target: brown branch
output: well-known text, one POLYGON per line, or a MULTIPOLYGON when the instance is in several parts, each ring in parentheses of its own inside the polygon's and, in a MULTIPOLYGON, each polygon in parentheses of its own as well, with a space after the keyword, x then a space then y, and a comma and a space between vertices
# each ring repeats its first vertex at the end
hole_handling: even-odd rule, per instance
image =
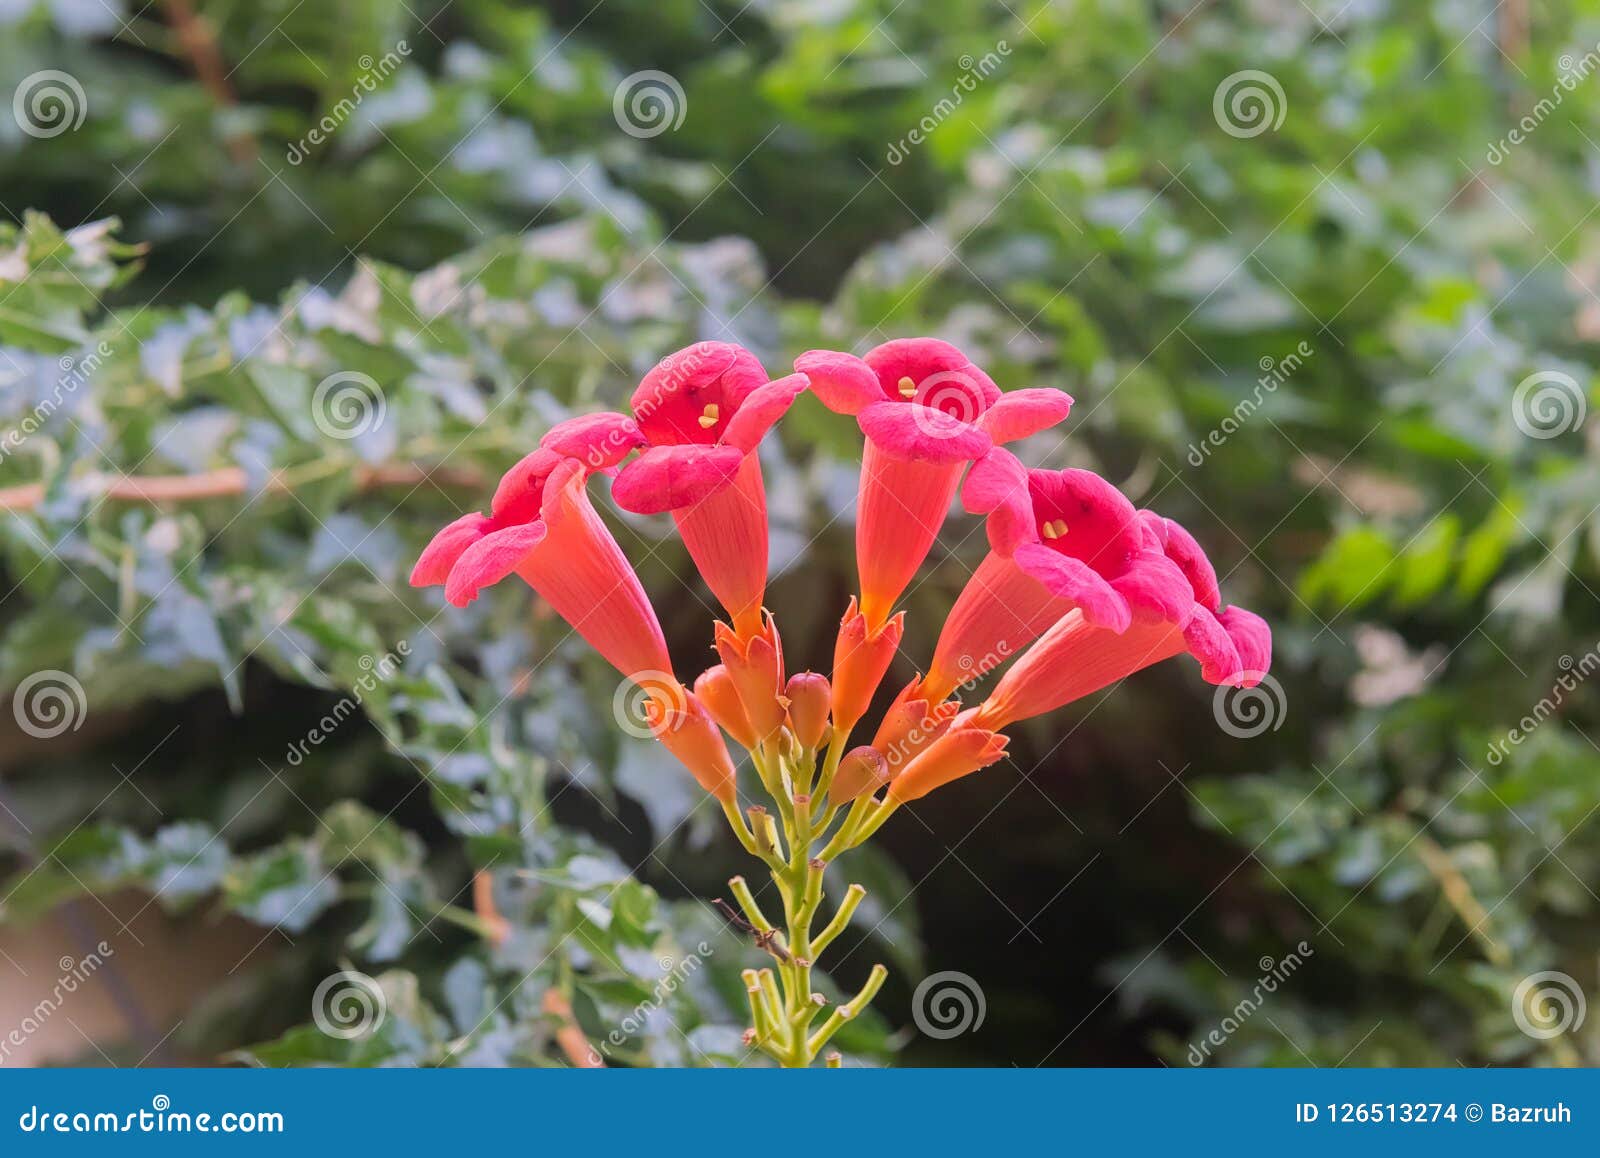
MULTIPOLYGON (((214 30, 206 19, 195 11, 189 0, 164 0, 164 6, 180 47, 187 58, 196 76, 217 105, 228 108, 237 107, 237 97, 228 79, 228 73, 214 30)), ((237 164, 248 165, 255 160, 257 153, 256 143, 250 135, 238 131, 226 138, 230 153, 237 164)))
MULTIPOLYGON (((249 493, 249 477, 242 468, 231 467, 198 474, 103 477, 96 488, 98 496, 109 500, 162 504, 209 499, 249 493)), ((359 465, 354 472, 357 489, 365 491, 394 486, 416 486, 429 481, 440 485, 467 488, 482 488, 488 484, 482 475, 471 469, 407 463, 390 463, 373 466, 359 465)), ((0 489, 0 511, 29 511, 42 503, 46 488, 40 482, 0 489)), ((271 493, 287 493, 295 488, 291 472, 279 469, 269 476, 262 490, 271 493)))
POLYGON ((556 1041, 572 1066, 578 1068, 606 1068, 604 1062, 591 1045, 577 1023, 569 1001, 558 989, 552 987, 545 991, 542 1001, 544 1011, 558 1020, 559 1024, 556 1033, 556 1041))
POLYGON ((487 869, 475 870, 472 886, 474 910, 485 926, 487 938, 493 946, 498 947, 503 944, 509 936, 511 929, 510 923, 499 913, 493 898, 493 879, 487 869))

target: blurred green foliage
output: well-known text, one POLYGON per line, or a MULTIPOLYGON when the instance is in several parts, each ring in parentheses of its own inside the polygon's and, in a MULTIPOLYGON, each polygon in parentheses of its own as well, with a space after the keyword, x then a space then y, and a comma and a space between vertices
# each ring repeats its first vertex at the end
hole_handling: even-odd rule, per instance
MULTIPOLYGON (((1068 425, 1022 448, 1033 463, 1092 466, 1194 531, 1216 561, 1226 594, 1274 623, 1280 695, 1260 736, 1222 731, 1210 689, 1176 663, 1019 732, 1008 763, 939 792, 885 833, 894 858, 873 863, 875 948, 897 964, 883 1016, 904 1026, 921 963, 971 972, 990 1002, 980 1034, 910 1046, 906 1061, 1188 1064, 1193 1044, 1228 1023, 1206 1060, 1223 1064, 1542 1064, 1600 1060, 1593 1026, 1544 1040, 1518 1030, 1514 995, 1525 976, 1558 969, 1593 990, 1600 947, 1596 692, 1574 674, 1600 643, 1600 447, 1589 419, 1600 303, 1594 140, 1600 132, 1600 6, 1587 0, 1349 5, 1323 0, 1020 3, 783 0, 600 4, 200 3, 226 83, 213 84, 173 5, 17 0, 1 7, 0 88, 52 67, 80 80, 88 110, 80 128, 41 140, 0 119, 0 200, 16 222, 0 239, 0 406, 9 425, 66 398, 0 467, 0 487, 44 482, 43 502, 5 519, 0 683, 57 668, 83 681, 92 718, 123 712, 94 742, 26 750, 6 788, 31 826, 3 914, 21 921, 68 896, 132 883, 288 930, 188 1033, 218 1053, 282 1033, 262 1061, 555 1061, 543 991, 563 987, 598 1041, 703 941, 711 963, 621 1048, 617 1061, 702 1064, 737 1057, 738 972, 752 957, 701 902, 739 862, 673 766, 611 728, 612 681, 510 590, 459 613, 403 586, 407 566, 431 530, 488 493, 448 469, 492 477, 570 410, 617 405, 656 358, 700 336, 745 341, 778 373, 799 350, 931 332, 960 343, 1004 385, 1060 384, 1078 398, 1068 425), (391 1035, 345 1044, 301 1026, 312 986, 344 960, 385 971, 391 1035), (169 506, 102 499, 116 473, 185 474, 242 467, 246 493, 169 506), (381 383, 386 419, 359 439, 334 438, 311 420, 318 383, 354 371, 381 383), (622 131, 612 101, 624 76, 667 71, 685 94, 681 126, 649 137, 622 131), (362 698, 361 715, 291 767, 284 753, 404 640, 403 671, 362 698), (402 40, 401 66, 299 164, 289 153, 402 40), (514 935, 493 952, 479 946, 464 890, 486 865, 514 935), (1573 428, 1527 434, 1533 374, 1564 374, 1573 428), (1237 1016, 1260 976, 1305 943, 1305 964, 1255 1012, 1237 1016), (1254 69, 1269 123, 1248 124, 1225 98, 1254 69), (393 462, 446 468, 390 485, 371 472, 393 462)), ((777 608, 797 665, 826 666, 825 636, 849 589, 853 428, 804 403, 771 449, 777 608)), ((616 519, 688 672, 702 659, 709 600, 659 521, 616 519)), ((910 602, 906 678, 983 544, 975 523, 959 518, 910 602)), ((869 1058, 899 1043, 878 1023, 849 1044, 869 1058)))

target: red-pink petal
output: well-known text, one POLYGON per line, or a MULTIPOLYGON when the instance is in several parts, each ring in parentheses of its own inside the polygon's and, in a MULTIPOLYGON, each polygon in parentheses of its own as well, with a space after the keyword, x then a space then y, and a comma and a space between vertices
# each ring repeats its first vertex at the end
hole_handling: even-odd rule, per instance
POLYGON ((491 512, 498 524, 503 525, 528 522, 538 517, 544 485, 550 474, 563 460, 557 452, 540 447, 526 456, 506 472, 498 484, 491 505, 491 512))
POLYGON ((1035 536, 1027 470, 1015 456, 1000 447, 995 447, 979 458, 968 473, 962 489, 963 507, 969 514, 987 514, 986 531, 991 549, 1007 556, 1021 543, 1032 540, 1035 536))
POLYGON ((868 406, 857 417, 864 435, 885 452, 903 460, 947 464, 977 459, 991 448, 991 438, 975 426, 918 403, 882 401, 868 406))
POLYGON ((935 338, 892 339, 868 352, 863 359, 877 376, 884 398, 899 399, 899 382, 908 377, 916 388, 916 400, 947 412, 964 421, 974 422, 999 399, 1000 391, 989 376, 975 365, 954 345, 935 338))
POLYGON ((634 450, 646 444, 646 440, 634 418, 616 412, 601 412, 570 418, 551 428, 541 440, 541 447, 568 457, 579 459, 592 471, 598 472, 617 465, 634 450))
POLYGON ((632 396, 631 407, 638 425, 652 445, 715 444, 748 395, 769 379, 756 356, 736 344, 703 340, 666 357, 648 372, 632 396), (708 413, 707 407, 714 405, 718 410, 708 413), (702 418, 716 417, 703 425, 702 418))
POLYGON ((805 352, 795 360, 795 368, 809 379, 811 391, 831 410, 841 414, 854 415, 873 403, 885 400, 886 396, 872 368, 862 359, 848 353, 818 349, 805 352))
POLYGON ((1055 548, 1085 561, 1106 574, 1119 574, 1139 551, 1142 540, 1138 514, 1130 501, 1106 479, 1091 471, 1075 467, 1056 471, 1030 470, 1029 485, 1033 514, 1039 528, 1059 519, 1065 524, 1065 532, 1053 542, 1055 548))
POLYGON ((1228 633, 1213 610, 1197 603, 1193 614, 1183 629, 1184 641, 1190 653, 1200 662, 1202 678, 1211 684, 1228 683, 1241 669, 1239 653, 1228 633))
POLYGON ((1160 519, 1164 540, 1165 554, 1181 568, 1192 585, 1195 601, 1215 612, 1221 605, 1221 595, 1215 570, 1203 550, 1186 529, 1172 519, 1160 519))
POLYGON ((1270 669, 1272 653, 1271 629, 1259 615, 1237 606, 1231 606, 1218 613, 1218 620, 1234 644, 1238 654, 1241 668, 1242 686, 1255 686, 1270 669))
POLYGON ((1126 631, 1131 622, 1131 612, 1127 602, 1104 577, 1082 560, 1062 554, 1039 543, 1023 543, 1016 548, 1013 557, 1019 567, 1057 597, 1071 600, 1083 613, 1084 618, 1090 625, 1105 628, 1119 634, 1126 631))
POLYGON ((417 587, 435 586, 445 583, 452 567, 467 549, 482 538, 493 521, 476 511, 462 516, 439 531, 423 551, 410 576, 410 585, 417 587))
POLYGON ((782 416, 808 385, 807 375, 796 373, 763 385, 750 392, 740 404, 723 433, 723 444, 736 447, 748 454, 754 451, 763 437, 782 416))
POLYGON ((1071 396, 1052 388, 1026 388, 1005 393, 978 419, 978 424, 998 444, 1014 441, 1050 428, 1067 417, 1073 403, 1071 396))
POLYGON ((477 597, 482 588, 492 585, 515 571, 529 554, 546 536, 546 525, 540 520, 492 532, 467 548, 450 571, 446 584, 445 597, 454 606, 464 607, 477 597))
POLYGON ((639 514, 657 514, 701 501, 731 482, 745 458, 744 452, 733 446, 710 447, 685 444, 652 447, 622 469, 613 485, 613 498, 623 509, 639 514))
POLYGON ((1158 552, 1145 551, 1138 554, 1125 571, 1111 581, 1111 585, 1126 598, 1134 613, 1148 619, 1158 619, 1182 625, 1194 606, 1194 594, 1189 582, 1181 570, 1174 562, 1158 552))

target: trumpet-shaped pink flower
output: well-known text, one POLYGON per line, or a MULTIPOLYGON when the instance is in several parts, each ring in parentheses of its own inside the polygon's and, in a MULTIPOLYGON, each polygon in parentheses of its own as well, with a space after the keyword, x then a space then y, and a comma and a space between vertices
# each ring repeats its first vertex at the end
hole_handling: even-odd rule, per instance
POLYGON ((857 512, 856 540, 861 590, 861 610, 870 629, 880 627, 930 551, 968 463, 981 458, 993 445, 1021 438, 1051 426, 1066 416, 1073 400, 1054 389, 1025 389, 1002 394, 993 381, 954 346, 934 338, 890 340, 861 357, 820 349, 804 353, 794 364, 810 381, 812 390, 831 410, 855 416, 865 437, 857 512))
POLYGON ((998 730, 1018 720, 1047 713, 1157 662, 1187 651, 1200 662, 1202 677, 1212 683, 1251 687, 1265 677, 1271 662, 1271 631, 1260 617, 1239 607, 1223 608, 1214 569, 1194 539, 1176 522, 1145 511, 1139 512, 1139 529, 1150 549, 1158 549, 1182 573, 1191 600, 1181 616, 1152 610, 1134 615, 1130 626, 1120 632, 1093 622, 1084 607, 1075 607, 1043 633, 1002 676, 972 719, 973 726, 998 730))
POLYGON ((467 514, 440 531, 424 551, 409 579, 413 586, 444 585, 447 601, 465 607, 484 588, 514 573, 523 579, 598 652, 626 676, 659 675, 672 669, 659 621, 633 569, 588 499, 585 484, 589 472, 583 463, 542 448, 525 457, 503 477, 493 498, 490 515, 467 514))
POLYGON ((645 377, 631 399, 632 416, 613 413, 587 415, 558 424, 542 439, 542 447, 582 459, 594 470, 612 469, 636 449, 643 452, 619 471, 612 496, 622 508, 640 514, 671 512, 688 551, 742 638, 759 631, 768 560, 767 506, 757 451, 760 440, 807 386, 801 373, 771 382, 755 356, 737 345, 706 340, 664 358, 645 377))
POLYGON ((1087 469, 1028 470, 1013 456, 997 447, 972 468, 962 493, 969 512, 986 514, 990 551, 971 576, 948 616, 918 694, 935 705, 945 699, 961 684, 978 679, 1011 658, 1074 608, 1089 625, 1120 635, 1136 621, 1185 619, 1195 598, 1183 572, 1149 536, 1139 512, 1113 485, 1087 469))

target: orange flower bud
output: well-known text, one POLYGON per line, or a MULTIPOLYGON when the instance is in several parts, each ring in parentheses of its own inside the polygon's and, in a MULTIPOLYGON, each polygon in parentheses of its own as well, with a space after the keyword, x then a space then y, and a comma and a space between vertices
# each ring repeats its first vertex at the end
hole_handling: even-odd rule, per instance
POLYGON ((931 706, 921 694, 921 682, 914 679, 899 694, 884 716, 872 745, 885 755, 891 776, 895 775, 932 742, 944 733, 953 719, 961 712, 959 701, 949 700, 931 706))
POLYGON ((747 749, 756 747, 756 739, 728 670, 724 665, 719 664, 706 669, 695 681, 694 694, 705 706, 717 723, 739 744, 747 749))
POLYGON ((736 771, 722 735, 707 709, 693 694, 679 685, 672 695, 653 694, 645 709, 654 736, 686 767, 702 788, 724 802, 735 798, 736 771))
POLYGON ((849 803, 861 796, 872 793, 889 781, 889 766, 883 754, 872 746, 859 746, 846 753, 840 763, 829 790, 830 802, 835 806, 849 803))
POLYGON ((934 789, 997 762, 1004 754, 1009 738, 974 724, 975 709, 962 714, 947 731, 913 759, 891 782, 888 792, 890 799, 901 802, 918 799, 934 789))
POLYGON ((816 672, 801 672, 790 678, 784 692, 788 700, 788 718, 790 727, 801 746, 808 749, 815 749, 821 744, 827 729, 830 707, 831 689, 827 678, 816 672))
POLYGON ((784 723, 785 711, 780 699, 784 687, 782 645, 771 615, 766 615, 761 631, 744 638, 723 622, 716 622, 714 631, 717 650, 734 686, 756 739, 763 741, 775 734, 784 723))
POLYGON ((866 617, 858 611, 856 601, 853 597, 842 620, 836 644, 832 685, 832 713, 835 727, 849 731, 865 713, 895 654, 903 634, 904 612, 898 613, 876 630, 870 632, 866 617))

